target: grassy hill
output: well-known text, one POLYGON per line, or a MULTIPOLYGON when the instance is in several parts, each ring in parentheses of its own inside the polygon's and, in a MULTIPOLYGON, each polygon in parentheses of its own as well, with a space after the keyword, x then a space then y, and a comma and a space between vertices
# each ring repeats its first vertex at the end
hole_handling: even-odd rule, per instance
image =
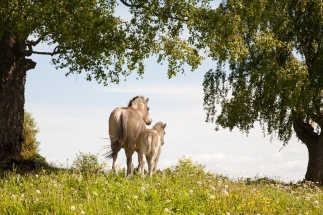
POLYGON ((136 174, 131 178, 126 178, 124 170, 120 169, 116 172, 104 172, 97 168, 71 168, 67 169, 57 168, 48 168, 22 174, 14 171, 0 173, 0 214, 11 214, 15 215, 32 214, 132 214, 217 214, 225 215, 248 214, 296 214, 323 214, 323 198, 321 187, 309 182, 284 184, 267 178, 259 179, 231 179, 214 173, 206 172, 202 166, 194 163, 188 158, 181 158, 177 165, 156 173, 153 177, 146 177, 136 174))

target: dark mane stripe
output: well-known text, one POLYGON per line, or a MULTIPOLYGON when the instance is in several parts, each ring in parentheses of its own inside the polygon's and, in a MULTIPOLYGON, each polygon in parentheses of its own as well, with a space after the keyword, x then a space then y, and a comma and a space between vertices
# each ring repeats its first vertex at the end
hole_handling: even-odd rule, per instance
POLYGON ((132 107, 132 102, 140 97, 138 96, 133 97, 130 101, 129 100, 128 107, 132 107))

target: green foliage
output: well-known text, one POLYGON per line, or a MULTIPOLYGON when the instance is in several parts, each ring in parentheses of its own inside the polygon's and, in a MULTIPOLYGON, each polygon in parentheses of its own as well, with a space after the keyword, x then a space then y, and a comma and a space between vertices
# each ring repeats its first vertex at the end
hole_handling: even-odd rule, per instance
POLYGON ((76 159, 73 162, 73 163, 72 167, 81 172, 81 173, 85 173, 96 174, 102 172, 104 172, 104 167, 107 165, 99 162, 98 157, 98 155, 94 155, 90 153, 86 153, 78 152, 80 153, 76 155, 76 159))
POLYGON ((254 127, 254 122, 259 121, 265 134, 277 134, 278 138, 286 144, 293 134, 293 122, 299 120, 308 124, 314 120, 321 129, 323 125, 322 117, 323 75, 322 71, 323 55, 323 5, 322 1, 292 0, 281 1, 267 0, 254 1, 250 0, 226 0, 215 10, 204 10, 204 16, 199 20, 200 25, 191 25, 191 31, 196 31, 201 33, 196 35, 195 40, 198 45, 207 49, 210 57, 218 62, 217 68, 206 73, 204 81, 204 104, 207 114, 207 121, 215 122, 220 126, 231 129, 236 127, 243 132, 247 132, 254 127), (217 105, 221 105, 220 113, 216 113, 217 105))
POLYGON ((152 177, 143 177, 139 174, 130 179, 125 177, 125 174, 116 174, 112 172, 85 175, 74 169, 41 170, 41 171, 24 175, 8 172, 0 177, 0 214, 127 214, 310 214, 322 214, 323 210, 322 202, 323 196, 321 189, 312 183, 294 183, 286 184, 276 181, 265 179, 232 179, 212 173, 204 171, 201 165, 195 164, 189 159, 181 158, 176 166, 158 172, 152 177))
POLYGON ((188 63, 194 71, 201 62, 202 58, 198 53, 197 47, 180 37, 183 32, 191 14, 199 8, 208 7, 208 1, 188 1, 184 0, 172 1, 161 1, 135 0, 130 1, 104 0, 93 1, 89 0, 67 1, 56 0, 46 1, 41 0, 27 1, 10 0, 0 2, 0 38, 9 35, 25 44, 29 54, 44 54, 52 56, 52 62, 57 68, 69 68, 68 74, 85 72, 88 80, 94 79, 106 85, 110 82, 118 83, 121 76, 127 76, 134 70, 141 76, 144 72, 144 60, 152 56, 156 56, 158 62, 168 60, 168 77, 174 76, 179 72, 184 72, 183 66, 188 63), (49 51, 38 50, 39 43, 46 43, 52 47, 49 51), (124 18, 116 15, 116 10, 123 10, 129 9, 130 17, 125 13, 124 18))
POLYGON ((23 135, 22 133, 24 140, 22 143, 22 147, 21 154, 24 159, 28 159, 34 157, 40 157, 42 156, 38 155, 40 142, 37 141, 36 136, 39 132, 35 119, 33 118, 31 113, 25 112, 24 113, 24 114, 23 135))

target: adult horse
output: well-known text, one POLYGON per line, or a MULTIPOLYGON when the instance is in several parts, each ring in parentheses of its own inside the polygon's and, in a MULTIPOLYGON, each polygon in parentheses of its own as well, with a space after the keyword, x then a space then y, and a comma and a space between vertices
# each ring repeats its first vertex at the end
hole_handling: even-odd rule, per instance
POLYGON ((109 135, 111 143, 111 150, 107 154, 107 158, 113 158, 112 169, 115 169, 115 164, 119 150, 120 151, 122 147, 125 151, 127 162, 127 176, 132 175, 133 173, 132 155, 136 149, 136 141, 140 133, 141 132, 146 129, 146 125, 151 125, 152 120, 149 116, 149 108, 147 104, 149 100, 148 98, 146 99, 142 96, 136 96, 130 100, 127 107, 119 107, 113 110, 110 115, 109 120, 109 135))

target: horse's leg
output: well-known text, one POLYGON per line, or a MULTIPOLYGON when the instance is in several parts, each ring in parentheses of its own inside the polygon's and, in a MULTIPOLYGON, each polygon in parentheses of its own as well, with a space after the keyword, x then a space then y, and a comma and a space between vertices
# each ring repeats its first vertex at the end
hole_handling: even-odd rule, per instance
POLYGON ((146 156, 147 161, 148 165, 148 173, 150 177, 152 176, 152 172, 154 163, 153 160, 154 162, 154 156, 146 156))
POLYGON ((138 166, 139 172, 143 175, 144 175, 144 171, 145 159, 145 155, 143 153, 139 152, 138 152, 139 166, 138 164, 139 168, 138 166))
POLYGON ((139 153, 140 153, 138 149, 137 153, 138 157, 138 165, 137 170, 140 171, 140 160, 141 158, 139 153))
POLYGON ((157 154, 155 158, 153 172, 154 174, 157 170, 157 167, 159 159, 161 152, 161 147, 159 147, 157 154))
POLYGON ((112 170, 114 170, 115 172, 116 168, 115 170, 116 162, 116 161, 118 154, 114 154, 116 155, 113 155, 112 159, 113 158, 112 166, 112 170))
POLYGON ((133 150, 128 150, 126 151, 127 167, 127 176, 132 176, 133 174, 133 167, 132 160, 132 156, 134 152, 133 150))

